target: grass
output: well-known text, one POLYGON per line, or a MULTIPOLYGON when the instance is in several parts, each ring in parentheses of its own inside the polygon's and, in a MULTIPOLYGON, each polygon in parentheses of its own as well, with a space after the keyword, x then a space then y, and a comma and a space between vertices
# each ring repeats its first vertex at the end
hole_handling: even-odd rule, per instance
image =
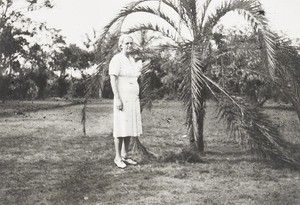
MULTIPOLYGON (((154 104, 152 111, 144 110, 143 115, 143 122, 144 136, 139 139, 158 159, 150 161, 144 160, 137 166, 129 166, 124 170, 118 169, 113 163, 114 151, 113 140, 111 136, 112 104, 110 100, 89 102, 87 110, 87 137, 83 136, 80 116, 82 105, 74 105, 63 101, 27 102, 11 102, 1 103, 0 118, 0 204, 10 205, 21 204, 45 204, 74 205, 81 204, 86 205, 109 204, 247 204, 268 204, 273 205, 300 204, 300 173, 287 169, 277 169, 267 164, 258 161, 229 139, 223 124, 214 118, 213 104, 208 105, 205 125, 206 155, 201 163, 190 163, 183 161, 185 151, 188 146, 183 112, 180 103, 172 101, 160 101, 154 104)), ((264 111, 271 114, 273 119, 280 128, 285 138, 292 143, 300 144, 300 130, 296 115, 293 111, 269 108, 264 111)))

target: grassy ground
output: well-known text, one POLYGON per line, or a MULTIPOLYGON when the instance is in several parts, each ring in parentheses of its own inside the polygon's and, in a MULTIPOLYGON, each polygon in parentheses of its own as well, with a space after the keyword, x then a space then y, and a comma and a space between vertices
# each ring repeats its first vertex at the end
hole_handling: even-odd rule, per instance
MULTIPOLYGON (((259 163, 229 139, 224 130, 224 125, 214 118, 213 105, 208 106, 205 131, 207 151, 202 163, 182 163, 179 158, 173 157, 188 146, 188 140, 185 136, 184 115, 179 102, 156 102, 152 111, 143 111, 143 122, 144 136, 141 141, 159 160, 143 161, 137 166, 129 166, 124 170, 119 169, 113 164, 114 150, 111 134, 112 109, 111 100, 100 101, 93 101, 88 105, 87 122, 87 137, 83 137, 80 117, 81 105, 70 105, 63 101, 31 102, 8 102, 0 104, 0 204, 8 205, 25 204, 31 205, 36 204, 44 205, 51 204, 89 205, 106 204, 247 204, 293 205, 300 204, 300 173, 286 169, 276 169, 267 164, 259 163), (174 160, 165 161, 166 158, 174 160)), ((299 123, 294 112, 287 110, 274 109, 269 107, 266 112, 272 115, 287 140, 300 145, 300 132, 299 123)))

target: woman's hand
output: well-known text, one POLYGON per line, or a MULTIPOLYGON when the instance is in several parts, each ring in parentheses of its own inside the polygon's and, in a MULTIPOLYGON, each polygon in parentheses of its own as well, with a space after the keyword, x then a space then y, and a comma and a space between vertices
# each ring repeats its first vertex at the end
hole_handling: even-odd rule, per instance
POLYGON ((117 98, 115 104, 118 110, 122 111, 123 109, 123 104, 121 100, 122 99, 117 98))

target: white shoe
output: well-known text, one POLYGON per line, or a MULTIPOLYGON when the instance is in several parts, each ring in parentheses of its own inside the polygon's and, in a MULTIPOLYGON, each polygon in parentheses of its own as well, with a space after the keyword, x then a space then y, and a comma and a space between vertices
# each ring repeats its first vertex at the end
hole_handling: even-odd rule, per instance
POLYGON ((118 160, 114 159, 114 164, 115 162, 116 166, 122 169, 126 167, 126 165, 122 160, 118 160))
POLYGON ((137 162, 130 158, 122 158, 122 161, 128 164, 133 165, 137 165, 137 162))

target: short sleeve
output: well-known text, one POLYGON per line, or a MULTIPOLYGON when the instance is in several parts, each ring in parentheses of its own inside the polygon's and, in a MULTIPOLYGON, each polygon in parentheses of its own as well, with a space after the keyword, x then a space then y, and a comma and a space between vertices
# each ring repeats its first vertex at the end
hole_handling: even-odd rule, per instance
POLYGON ((121 65, 120 67, 120 62, 118 57, 115 55, 111 60, 109 66, 109 75, 112 75, 119 76, 121 65))

